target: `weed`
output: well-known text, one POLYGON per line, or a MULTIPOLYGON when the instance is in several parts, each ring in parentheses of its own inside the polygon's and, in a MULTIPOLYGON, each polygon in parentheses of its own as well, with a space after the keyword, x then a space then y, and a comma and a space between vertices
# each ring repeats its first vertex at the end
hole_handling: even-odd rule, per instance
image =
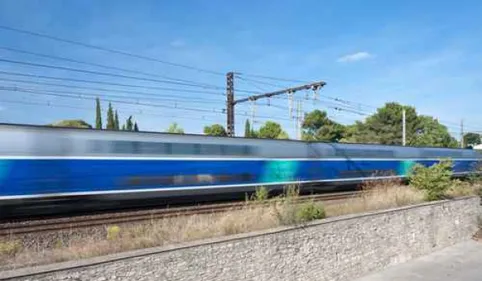
POLYGON ((119 226, 113 225, 115 226, 110 226, 107 228, 107 232, 106 239, 109 240, 115 240, 119 238, 120 230, 121 230, 119 226))
POLYGON ((262 202, 267 200, 269 195, 269 191, 266 187, 262 186, 261 187, 257 187, 254 194, 252 195, 251 200, 254 201, 258 202, 262 202))
POLYGON ((299 207, 296 214, 296 218, 297 222, 305 222, 315 220, 322 219, 326 217, 326 213, 324 208, 323 205, 314 203, 315 202, 310 202, 299 206, 299 207))
POLYGON ((0 242, 0 255, 7 256, 14 256, 18 253, 23 249, 22 243, 19 241, 3 241, 5 242, 0 242))

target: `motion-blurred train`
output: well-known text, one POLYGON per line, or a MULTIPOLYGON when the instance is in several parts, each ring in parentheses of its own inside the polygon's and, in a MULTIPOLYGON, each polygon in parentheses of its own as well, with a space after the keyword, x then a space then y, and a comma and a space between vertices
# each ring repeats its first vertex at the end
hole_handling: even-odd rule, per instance
POLYGON ((318 184, 332 187, 347 183, 390 178, 403 178, 415 163, 431 165, 443 158, 451 158, 454 164, 453 169, 455 175, 463 175, 471 172, 482 158, 478 152, 468 149, 424 148, 380 145, 306 142, 298 141, 215 137, 200 135, 186 135, 159 133, 113 131, 4 124, 0 124, 0 207, 15 206, 38 201, 66 199, 120 202, 127 200, 162 199, 183 196, 214 195, 222 193, 247 192, 258 186, 275 188, 293 184, 318 184))

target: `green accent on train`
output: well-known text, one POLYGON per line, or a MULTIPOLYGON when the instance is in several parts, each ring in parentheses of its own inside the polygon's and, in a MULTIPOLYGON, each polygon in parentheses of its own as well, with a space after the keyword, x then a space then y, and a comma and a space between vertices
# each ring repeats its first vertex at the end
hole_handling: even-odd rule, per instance
POLYGON ((296 161, 274 160, 272 161, 268 161, 265 163, 264 172, 261 178, 262 182, 276 182, 289 181, 296 180, 295 176, 297 173, 300 162, 296 161))
POLYGON ((416 163, 415 161, 407 160, 401 162, 398 171, 398 175, 403 176, 407 176, 412 169, 413 167, 416 163))

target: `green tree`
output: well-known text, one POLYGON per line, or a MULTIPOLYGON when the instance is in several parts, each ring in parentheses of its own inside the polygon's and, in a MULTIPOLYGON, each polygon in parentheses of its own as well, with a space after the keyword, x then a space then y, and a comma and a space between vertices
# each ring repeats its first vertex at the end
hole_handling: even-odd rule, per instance
POLYGON ((171 124, 166 131, 166 132, 170 133, 179 134, 184 134, 184 130, 180 127, 179 126, 176 122, 175 122, 171 124))
POLYGON ((126 126, 127 125, 123 124, 121 129, 122 131, 126 131, 126 126))
POLYGON ((352 131, 351 140, 356 142, 385 144, 392 145, 402 145, 402 113, 405 108, 406 116, 406 139, 408 140, 412 139, 418 127, 418 119, 416 111, 414 107, 400 105, 400 104, 391 102, 380 108, 378 108, 376 113, 370 116, 363 122, 356 122, 356 129, 352 131))
POLYGON ((99 98, 96 98, 96 129, 102 129, 102 122, 101 109, 100 102, 99 98))
POLYGON ((114 128, 115 130, 119 130, 120 128, 119 119, 117 110, 115 110, 114 121, 114 128))
POLYGON ((418 116, 417 124, 415 129, 415 133, 408 140, 408 145, 419 146, 451 147, 457 147, 458 143, 456 139, 451 136, 446 127, 438 122, 435 118, 428 116, 420 115, 422 116, 418 116))
POLYGON ((110 130, 114 130, 115 128, 114 114, 113 109, 111 103, 109 103, 109 105, 107 113, 107 122, 106 129, 110 130))
POLYGON ((130 115, 128 119, 127 117, 126 124, 125 126, 127 131, 132 131, 133 129, 134 123, 133 125, 132 119, 132 115, 131 117, 130 115))
POLYGON ((244 137, 248 138, 251 137, 251 133, 252 133, 250 124, 249 119, 246 119, 245 126, 245 130, 244 137))
POLYGON ((289 135, 284 131, 282 131, 277 137, 277 139, 289 139, 289 135))
POLYGON ((61 127, 80 128, 92 128, 92 126, 86 122, 82 120, 60 120, 62 121, 55 122, 51 124, 46 125, 48 126, 57 127, 61 127))
POLYGON ((345 130, 344 126, 340 124, 329 119, 326 112, 318 110, 315 110, 307 114, 306 113, 302 126, 303 131, 302 134, 302 140, 311 140, 333 142, 338 142, 342 139, 345 130))
POLYGON ((227 133, 225 129, 222 125, 218 124, 214 124, 214 125, 204 127, 204 134, 212 136, 227 136, 227 133))
POLYGON ((281 125, 275 122, 271 121, 267 121, 259 130, 258 135, 259 138, 276 139, 278 139, 280 135, 282 136, 286 136, 287 134, 282 129, 281 125))
POLYGON ((463 140, 464 138, 464 145, 468 147, 469 146, 473 146, 481 144, 481 138, 480 134, 470 132, 465 134, 463 140))
POLYGON ((136 121, 134 124, 134 131, 137 132, 139 131, 139 129, 136 121))

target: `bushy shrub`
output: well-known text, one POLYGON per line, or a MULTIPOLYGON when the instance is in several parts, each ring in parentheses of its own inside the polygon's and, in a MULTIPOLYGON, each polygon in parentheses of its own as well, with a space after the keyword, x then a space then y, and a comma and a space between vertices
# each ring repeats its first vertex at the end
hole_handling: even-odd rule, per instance
POLYGON ((412 186, 416 188, 424 191, 425 195, 425 199, 428 201, 440 200, 444 197, 447 191, 451 186, 452 182, 451 178, 453 173, 452 172, 452 161, 448 160, 443 160, 438 163, 428 167, 418 164, 415 165, 412 170, 409 174, 409 181, 412 186))
POLYGON ((282 199, 280 203, 275 205, 275 214, 280 224, 285 225, 291 225, 311 221, 311 220, 322 219, 326 217, 326 213, 323 205, 316 203, 312 201, 308 203, 302 204, 299 203, 299 187, 295 186, 288 186, 285 190, 282 199))
POLYGON ((296 215, 297 222, 305 222, 320 219, 322 219, 326 217, 326 213, 324 208, 323 205, 314 203, 315 202, 311 202, 301 205, 298 209, 296 215))

